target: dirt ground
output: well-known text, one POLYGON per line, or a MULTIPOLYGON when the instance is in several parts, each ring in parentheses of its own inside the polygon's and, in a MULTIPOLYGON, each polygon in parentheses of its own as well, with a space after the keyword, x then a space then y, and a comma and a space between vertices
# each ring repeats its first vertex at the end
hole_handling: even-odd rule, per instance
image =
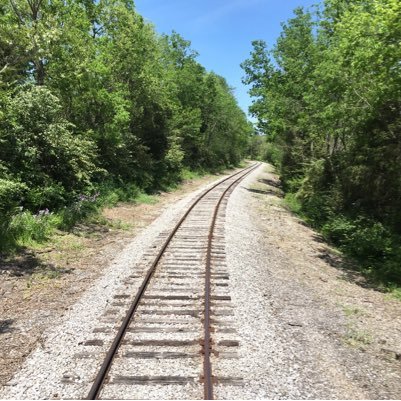
POLYGON ((77 226, 71 233, 58 232, 49 243, 36 249, 24 249, 18 256, 5 258, 0 256, 0 387, 4 385, 20 367, 25 359, 41 340, 42 333, 76 301, 87 287, 99 276, 110 261, 133 237, 154 220, 171 204, 182 198, 187 194, 220 177, 215 175, 209 175, 202 178, 184 182, 178 190, 160 194, 154 197, 155 202, 140 204, 122 204, 103 211, 103 216, 108 220, 106 225, 94 224, 77 226))
MULTIPOLYGON (((273 340, 282 341, 286 350, 292 344, 301 364, 308 359, 307 353, 314 348, 318 354, 322 345, 314 345, 315 338, 324 339, 326 344, 332 344, 331 353, 326 348, 321 362, 311 354, 309 358, 330 376, 337 376, 344 370, 344 375, 338 381, 340 388, 345 382, 359 389, 352 398, 401 398, 401 302, 369 285, 336 250, 327 245, 321 237, 284 207, 278 178, 269 166, 247 190, 253 195, 248 214, 254 223, 251 235, 257 237, 257 249, 266 278, 263 298, 268 305, 263 311, 269 314, 266 324, 275 326, 284 335, 273 340), (297 338, 301 339, 297 346, 297 338)), ((79 226, 71 233, 60 233, 45 247, 26 250, 17 257, 0 261, 0 386, 4 385, 19 368, 25 359, 41 340, 42 332, 74 304, 86 288, 98 277, 113 258, 137 234, 161 214, 167 207, 203 185, 218 177, 209 177, 187 182, 177 191, 159 194, 157 204, 123 205, 104 211, 104 216, 111 224, 79 226)), ((279 352, 277 361, 264 361, 262 365, 273 364, 272 371, 284 356, 279 352)), ((287 376, 287 366, 283 360, 283 381, 287 376)), ((281 398, 272 393, 271 398, 281 398)), ((305 377, 305 383, 311 378, 305 377)))
MULTIPOLYGON (((269 313, 285 326, 298 330, 298 334, 306 340, 298 353, 315 348, 312 339, 320 337, 322 341, 319 346, 324 348, 324 355, 331 355, 325 346, 323 340, 332 345, 333 358, 321 363, 325 371, 335 370, 336 364, 346 380, 358 389, 359 393, 353 393, 351 398, 386 399, 401 399, 401 302, 392 295, 381 290, 366 280, 356 271, 355 266, 338 251, 327 244, 322 237, 290 212, 283 203, 279 178, 269 165, 248 191, 252 192, 254 201, 250 208, 250 213, 257 227, 256 236, 260 233, 259 249, 262 254, 268 255, 269 277, 265 288, 271 303, 269 313), (310 346, 306 346, 309 340, 310 346)), ((307 357, 300 357, 302 362, 307 357)))

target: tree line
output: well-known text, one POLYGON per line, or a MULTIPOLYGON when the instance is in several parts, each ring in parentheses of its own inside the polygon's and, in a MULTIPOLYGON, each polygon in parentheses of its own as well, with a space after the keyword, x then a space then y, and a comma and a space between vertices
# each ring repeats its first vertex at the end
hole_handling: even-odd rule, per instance
POLYGON ((40 216, 51 213, 65 213, 61 220, 65 223, 73 208, 81 209, 82 200, 92 199, 112 187, 123 200, 129 192, 162 188, 180 180, 184 169, 212 169, 237 164, 243 157, 252 128, 224 78, 206 70, 197 60, 197 54, 188 41, 175 32, 169 35, 160 35, 136 11, 132 0, 0 0, 0 239, 3 245, 16 238, 14 226, 22 214, 40 216))
POLYGON ((251 111, 258 121, 258 129, 266 135, 265 154, 279 166, 287 201, 293 209, 304 215, 312 225, 319 228, 326 237, 359 261, 366 273, 384 283, 401 283, 401 45, 401 3, 397 0, 328 0, 308 12, 298 7, 294 12, 294 16, 282 25, 282 31, 276 43, 269 48, 263 40, 254 41, 251 56, 242 65, 245 72, 244 83, 250 85, 250 93, 254 98, 251 111))

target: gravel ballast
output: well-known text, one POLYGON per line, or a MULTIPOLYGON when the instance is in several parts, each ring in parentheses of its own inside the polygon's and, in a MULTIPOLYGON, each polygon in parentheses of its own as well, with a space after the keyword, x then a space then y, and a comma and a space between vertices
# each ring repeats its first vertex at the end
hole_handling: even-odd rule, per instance
MULTIPOLYGON (((98 368, 102 357, 108 348, 107 342, 101 347, 95 346, 93 350, 84 343, 89 339, 94 338, 93 329, 103 325, 114 325, 116 320, 120 319, 124 316, 107 313, 115 295, 130 292, 134 294, 139 286, 145 273, 146 265, 143 269, 139 263, 144 256, 149 258, 149 248, 151 253, 156 251, 154 245, 161 242, 160 234, 167 232, 172 228, 195 197, 213 184, 209 184, 192 193, 169 207, 165 212, 137 236, 110 264, 105 270, 103 274, 65 314, 61 319, 54 321, 53 328, 45 332, 40 345, 27 359, 22 368, 0 392, 0 399, 20 399, 85 398, 90 388, 91 383, 98 368), (138 275, 136 279, 127 281, 128 276, 134 274, 138 275), (88 354, 88 358, 77 358, 76 355, 88 354)), ((96 339, 103 340, 108 334, 96 333, 96 339)), ((122 309, 118 313, 124 313, 122 309)))
POLYGON ((261 167, 239 185, 231 196, 226 213, 227 264, 229 268, 231 293, 240 340, 240 359, 236 364, 226 364, 226 375, 244 377, 243 387, 217 387, 216 398, 227 399, 253 399, 258 398, 283 399, 399 399, 401 395, 401 361, 397 358, 401 336, 401 303, 349 280, 343 271, 326 263, 322 255, 330 250, 313 231, 304 225, 282 206, 278 179, 269 167, 261 167), (392 357, 382 350, 388 347, 393 350, 392 357))
MULTIPOLYGON (((230 279, 227 292, 232 298, 228 306, 234 312, 230 319, 236 335, 216 335, 216 339, 239 341, 238 358, 214 358, 214 374, 221 377, 242 378, 241 385, 215 385, 215 399, 397 399, 401 397, 401 316, 401 303, 363 285, 363 281, 349 276, 346 271, 338 267, 339 256, 326 245, 317 234, 303 224, 282 206, 278 179, 269 165, 261 165, 236 187, 228 201, 225 219, 226 264, 230 279)), ((0 392, 1 399, 66 399, 86 397, 100 360, 99 349, 107 350, 108 329, 119 316, 111 304, 115 295, 135 292, 145 271, 138 262, 160 238, 160 234, 170 229, 194 197, 202 191, 203 187, 170 207, 157 219, 139 234, 110 264, 104 273, 62 317, 54 322, 54 327, 46 332, 40 345, 27 359, 23 367, 0 392), (106 342, 103 346, 93 348, 83 346, 84 342, 95 337, 106 342), (93 334, 93 329, 104 325, 106 332, 93 334), (87 358, 75 358, 85 351, 87 358), (126 280, 134 271, 137 278, 126 280)), ((166 386, 154 387, 148 398, 176 398, 177 394, 166 386)), ((198 398, 198 390, 188 386, 188 398, 198 398)), ((174 363, 166 360, 160 363, 159 374, 164 371, 163 365, 174 363)), ((129 338, 147 338, 144 334, 129 334, 129 338)))

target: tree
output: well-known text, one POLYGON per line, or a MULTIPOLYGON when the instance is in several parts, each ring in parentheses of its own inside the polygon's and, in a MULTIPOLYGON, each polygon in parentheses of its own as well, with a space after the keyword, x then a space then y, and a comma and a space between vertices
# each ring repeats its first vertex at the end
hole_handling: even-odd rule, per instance
POLYGON ((357 257, 383 280, 401 281, 399 246, 401 242, 401 215, 399 205, 401 201, 401 173, 399 167, 401 160, 401 83, 400 48, 397 44, 401 39, 401 4, 394 0, 363 0, 359 1, 327 0, 323 12, 318 12, 313 19, 311 14, 296 8, 295 16, 283 25, 283 30, 273 49, 269 51, 262 41, 254 42, 251 57, 242 64, 246 74, 244 82, 251 85, 250 94, 256 98, 251 108, 265 132, 267 139, 283 153, 280 166, 281 176, 286 190, 295 193, 304 213, 312 224, 322 229, 324 234, 353 256, 357 257))
POLYGON ((62 117, 60 101, 47 89, 42 87, 31 87, 27 86, 20 89, 16 95, 5 102, 5 111, 6 117, 0 124, 0 141, 2 145, 0 151, 0 159, 7 167, 7 175, 16 181, 25 184, 29 189, 25 199, 25 206, 29 206, 34 209, 55 207, 63 205, 66 200, 71 200, 76 193, 90 187, 94 175, 101 172, 96 165, 96 150, 92 142, 73 132, 74 127, 62 117))

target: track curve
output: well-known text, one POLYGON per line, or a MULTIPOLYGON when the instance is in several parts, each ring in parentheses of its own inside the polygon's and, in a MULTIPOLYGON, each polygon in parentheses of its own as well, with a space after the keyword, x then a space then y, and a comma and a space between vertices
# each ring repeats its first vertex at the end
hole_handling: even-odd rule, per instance
MULTIPOLYGON (((204 390, 204 399, 213 399, 213 385, 216 380, 212 373, 211 356, 214 352, 211 336, 212 325, 211 316, 211 301, 212 295, 211 287, 212 275, 211 270, 213 259, 213 242, 216 235, 216 223, 222 202, 227 198, 227 194, 247 175, 260 164, 255 164, 236 173, 220 181, 204 192, 194 201, 166 238, 146 274, 131 304, 105 357, 86 399, 98 399, 108 381, 108 375, 110 371, 129 328, 132 330, 133 318, 144 299, 144 295, 152 280, 159 265, 172 266, 174 274, 163 272, 164 275, 169 274, 175 280, 185 280, 184 276, 180 276, 177 272, 185 266, 190 266, 191 258, 198 264, 189 272, 191 277, 204 278, 203 321, 203 337, 200 341, 203 361, 203 374, 201 378, 204 390), (207 237, 206 246, 202 241, 202 237, 207 237), (203 271, 198 269, 203 265, 203 271)), ((161 382, 166 381, 166 384, 185 382, 185 380, 177 376, 158 376, 141 378, 141 376, 120 376, 119 380, 126 384, 130 380, 137 384, 142 382, 161 382)), ((132 353, 127 355, 140 355, 146 358, 166 359, 175 357, 182 358, 194 354, 152 351, 147 354, 132 353)), ((193 300, 192 291, 179 295, 171 295, 169 299, 193 300)), ((186 347, 194 345, 193 341, 174 342, 173 346, 181 345, 186 347)), ((162 345, 163 342, 147 341, 146 345, 155 346, 162 345)), ((145 305, 142 312, 138 312, 140 320, 142 314, 148 314, 145 305)), ((184 288, 176 283, 179 291, 183 292, 184 288)), ((165 345, 170 349, 172 343, 167 341, 165 345)), ((155 310, 158 315, 165 312, 155 310)), ((171 293, 176 293, 177 289, 173 288, 171 293)), ((160 299, 165 300, 169 298, 158 298, 160 306, 160 299)), ((175 315, 183 311, 174 311, 175 315)), ((159 274, 162 283, 163 276, 159 274)), ((196 310, 191 312, 196 316, 196 310)), ((170 331, 176 328, 168 327, 170 331)), ((200 280, 195 287, 199 287, 200 280)))

